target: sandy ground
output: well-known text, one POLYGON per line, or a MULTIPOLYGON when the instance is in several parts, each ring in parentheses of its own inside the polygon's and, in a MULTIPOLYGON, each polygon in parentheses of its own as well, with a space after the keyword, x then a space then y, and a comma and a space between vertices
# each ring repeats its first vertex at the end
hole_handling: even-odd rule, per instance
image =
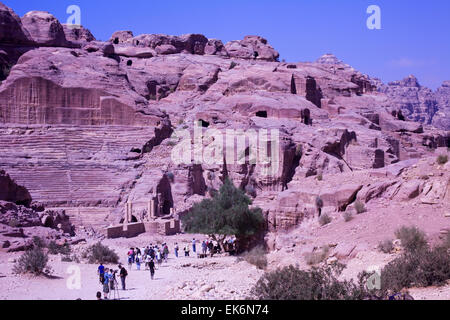
MULTIPOLYGON (((320 227, 316 220, 306 221, 297 229, 275 235, 278 249, 268 254, 269 270, 288 265, 296 265, 302 268, 308 268, 303 253, 327 244, 332 244, 344 247, 355 247, 352 255, 341 261, 347 265, 341 277, 348 279, 355 278, 361 271, 385 267, 387 263, 395 258, 396 254, 384 254, 377 250, 377 244, 383 239, 394 239, 394 230, 403 225, 414 225, 425 231, 431 242, 437 243, 441 229, 449 226, 450 220, 443 217, 448 208, 432 208, 418 204, 413 206, 389 205, 375 202, 375 206, 368 208, 368 212, 356 216, 348 223, 338 214, 333 215, 333 221, 328 225, 320 227)), ((152 281, 148 270, 137 271, 135 265, 129 272, 126 291, 119 290, 119 297, 124 300, 211 299, 242 299, 247 298, 250 290, 264 272, 244 261, 239 262, 236 257, 220 256, 204 259, 198 259, 194 256, 175 258, 172 251, 168 263, 161 266, 156 272, 156 278, 152 281)), ((96 274, 97 265, 61 262, 61 256, 51 256, 50 265, 53 271, 51 279, 41 277, 17 276, 12 273, 13 261, 19 257, 20 253, 8 254, 0 251, 0 299, 49 299, 53 300, 94 299, 97 291, 103 291, 96 274), (74 288, 70 286, 76 274, 79 274, 81 288, 74 288)), ((181 255, 183 246, 191 242, 193 235, 180 235, 169 237, 152 236, 145 234, 133 239, 107 239, 102 242, 119 253, 121 263, 126 263, 126 253, 129 247, 144 247, 151 243, 155 244, 165 242, 172 248, 175 242, 179 243, 181 255)), ((409 291, 416 300, 450 300, 450 284, 444 287, 414 288, 409 291)), ((94 242, 90 241, 86 244, 73 247, 76 252, 80 252, 94 242)), ((196 239, 203 240, 205 236, 195 235, 196 239)), ((106 266, 117 269, 117 265, 106 266)))
MULTIPOLYGON (((171 252, 168 262, 163 264, 156 270, 155 279, 151 280, 149 271, 144 270, 144 265, 139 272, 134 264, 130 271, 126 265, 129 275, 127 279, 127 291, 119 290, 118 294, 121 300, 211 299, 242 299, 248 296, 248 291, 264 272, 243 261, 238 262, 236 257, 228 256, 217 256, 212 258, 200 259, 192 256, 176 258, 171 252)), ((19 257, 20 253, 8 254, 0 252, 0 299, 41 300, 74 300, 80 298, 84 300, 94 300, 97 291, 102 291, 102 287, 99 283, 97 273, 97 265, 61 262, 61 256, 50 256, 50 263, 53 278, 37 277, 25 275, 18 276, 12 273, 13 260, 19 257), (76 284, 77 274, 79 274, 81 288, 73 288, 76 284)), ((144 237, 132 240, 122 239, 116 240, 106 240, 105 243, 119 253, 121 262, 126 263, 126 252, 129 247, 135 245, 140 246, 148 242, 144 237)), ((117 265, 106 265, 105 266, 117 269, 117 265)), ((110 298, 114 298, 112 292, 110 298)))

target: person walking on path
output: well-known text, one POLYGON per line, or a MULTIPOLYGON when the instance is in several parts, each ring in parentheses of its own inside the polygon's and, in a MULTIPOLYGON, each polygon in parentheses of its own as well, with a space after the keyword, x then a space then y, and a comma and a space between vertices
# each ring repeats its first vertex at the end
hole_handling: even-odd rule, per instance
POLYGON ((128 264, 129 270, 131 270, 133 262, 133 251, 131 248, 128 252, 128 264))
POLYGON ((155 270, 155 264, 153 258, 151 261, 150 259, 149 266, 151 278, 153 280, 154 280, 155 270))
POLYGON ((126 278, 128 275, 128 273, 124 266, 119 265, 120 273, 121 282, 122 286, 122 290, 126 290, 126 278))
POLYGON ((104 280, 104 276, 105 268, 102 263, 101 263, 99 267, 98 266, 98 271, 96 272, 98 272, 100 284, 103 284, 104 280))
POLYGON ((167 244, 165 244, 164 247, 163 251, 164 261, 165 262, 167 263, 169 252, 169 250, 167 244))
POLYGON ((189 253, 190 249, 189 250, 189 245, 186 245, 184 249, 185 255, 185 257, 189 257, 189 253))
POLYGON ((174 250, 174 251, 176 258, 178 258, 178 254, 179 248, 178 243, 175 243, 174 250))
POLYGON ((158 266, 159 268, 162 262, 162 254, 160 249, 158 247, 156 255, 158 264, 158 266))
POLYGON ((145 265, 145 270, 148 270, 149 268, 149 264, 152 259, 150 255, 148 255, 146 256, 145 265))
POLYGON ((139 254, 137 254, 135 259, 136 265, 136 267, 138 271, 140 270, 141 262, 141 255, 139 254))
POLYGON ((197 239, 193 238, 192 243, 193 253, 196 253, 196 240, 197 239))
POLYGON ((206 256, 207 250, 207 246, 206 241, 203 241, 202 244, 202 254, 206 256))

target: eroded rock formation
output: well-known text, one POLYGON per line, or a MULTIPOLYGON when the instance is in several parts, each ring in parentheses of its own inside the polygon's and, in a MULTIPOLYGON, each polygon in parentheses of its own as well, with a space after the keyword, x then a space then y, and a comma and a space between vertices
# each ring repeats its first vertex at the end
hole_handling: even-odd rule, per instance
MULTIPOLYGON (((435 108, 431 96, 435 94, 420 87, 414 79, 386 86, 328 54, 312 63, 287 63, 278 61, 279 55, 263 37, 251 36, 225 44, 198 34, 177 36, 146 34, 136 36, 130 31, 116 31, 108 42, 97 41, 87 29, 69 29, 48 13, 32 12, 20 19, 9 9, 1 4, 0 45, 0 64, 9 68, 2 76, 0 87, 0 168, 5 169, 18 183, 27 187, 34 199, 52 207, 62 207, 75 224, 99 228, 120 221, 127 201, 136 202, 134 210, 144 213, 151 198, 158 197, 161 215, 185 213, 197 202, 219 188, 225 176, 247 192, 264 210, 271 230, 290 229, 315 214, 314 199, 322 194, 326 209, 341 213, 351 207, 356 199, 371 201, 400 185, 399 181, 392 182, 390 174, 400 163, 430 155, 438 148, 449 146, 449 133, 420 122, 446 124, 446 113, 440 109, 431 116, 415 115, 425 102, 425 115, 435 108), (171 152, 184 141, 186 148, 198 144, 206 150, 215 150, 222 138, 225 142, 227 131, 232 131, 235 140, 246 138, 244 148, 232 147, 232 158, 206 152, 199 162, 176 163, 171 152), (409 96, 411 92, 420 97, 409 113, 397 95, 409 96), (278 143, 267 142, 252 149, 250 142, 253 134, 276 138, 278 143), (271 162, 253 161, 254 157, 266 154, 277 155, 271 162), (205 134, 199 142, 192 139, 199 131, 205 134), (377 179, 375 184, 364 181, 369 174, 377 179), (319 181, 330 181, 327 177, 334 177, 326 188, 319 181)), ((403 187, 400 198, 409 198, 421 192, 432 195, 433 187, 411 182, 403 187)), ((448 105, 447 84, 438 90, 438 105, 448 105)), ((43 223, 58 219, 45 217, 43 223)))

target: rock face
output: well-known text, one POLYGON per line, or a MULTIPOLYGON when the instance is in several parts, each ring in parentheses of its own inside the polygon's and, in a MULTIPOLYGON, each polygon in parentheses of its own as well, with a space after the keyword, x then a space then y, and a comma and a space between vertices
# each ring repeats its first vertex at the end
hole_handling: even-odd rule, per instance
POLYGON ((436 101, 437 99, 438 110, 434 115, 432 124, 437 127, 446 130, 450 130, 450 80, 443 82, 441 87, 437 89, 435 93, 436 101))
POLYGON ((449 109, 450 103, 450 97, 449 82, 444 82, 442 86, 435 92, 427 88, 420 85, 417 79, 412 75, 400 81, 396 81, 380 87, 380 91, 386 94, 389 98, 393 107, 400 109, 404 117, 408 119, 429 125, 433 125, 439 128, 446 130, 450 129, 449 109))
POLYGON ((3 201, 13 202, 17 204, 28 206, 31 204, 32 200, 31 196, 26 188, 22 186, 17 185, 4 170, 0 170, 0 200, 3 201))
POLYGON ((31 11, 24 15, 21 20, 24 27, 29 33, 31 37, 38 45, 47 46, 68 46, 69 44, 65 36, 64 28, 60 23, 54 16, 47 12, 39 11, 31 11))
POLYGON ((74 228, 64 210, 46 210, 42 204, 37 203, 33 203, 30 194, 26 188, 18 185, 14 182, 7 173, 0 169, 0 250, 5 249, 8 251, 18 251, 25 250, 29 245, 29 240, 25 240, 31 235, 36 236, 42 236, 47 239, 52 233, 44 229, 48 229, 58 230, 59 232, 50 237, 54 239, 58 239, 65 234, 69 237, 75 235, 74 228), (43 227, 43 232, 36 232, 35 227, 43 227))
POLYGON ((66 40, 67 40, 74 43, 81 42, 81 43, 94 41, 96 40, 95 38, 89 30, 81 26, 69 26, 66 24, 62 24, 63 28, 66 40))
MULTIPOLYGON (((341 212, 351 208, 356 198, 368 202, 399 192, 402 199, 422 199, 422 185, 402 184, 398 177, 410 161, 434 154, 436 148, 450 146, 449 133, 408 119, 400 101, 396 105, 392 97, 404 90, 427 95, 412 79, 389 89, 331 55, 326 55, 311 63, 279 63, 277 53, 262 37, 250 36, 226 44, 197 34, 177 36, 146 34, 136 36, 130 31, 116 31, 108 42, 97 41, 86 29, 69 30, 48 13, 32 12, 20 20, 10 9, 1 6, 7 24, 0 24, 0 63, 10 66, 0 82, 0 168, 5 169, 18 184, 26 186, 34 199, 49 207, 62 207, 75 225, 101 228, 121 220, 128 201, 133 202, 133 216, 137 219, 146 216, 151 199, 159 216, 167 217, 188 212, 193 205, 219 188, 226 176, 248 193, 265 212, 270 230, 287 230, 316 215, 314 202, 317 196, 323 196, 324 212, 341 212), (188 155, 198 146, 204 147, 200 161, 174 161, 179 146, 189 148, 188 155), (219 146, 229 133, 236 143, 227 150, 231 155, 221 155, 219 146), (367 183, 368 175, 375 181, 367 183)), ((65 220, 61 214, 40 216, 41 223, 50 225, 65 220)), ((423 186, 428 202, 440 197, 423 186)), ((439 101, 445 104, 448 85, 440 89, 439 101)))
POLYGON ((32 44, 33 42, 29 33, 23 25, 19 17, 9 8, 2 3, 0 3, 0 43, 5 44, 32 44))

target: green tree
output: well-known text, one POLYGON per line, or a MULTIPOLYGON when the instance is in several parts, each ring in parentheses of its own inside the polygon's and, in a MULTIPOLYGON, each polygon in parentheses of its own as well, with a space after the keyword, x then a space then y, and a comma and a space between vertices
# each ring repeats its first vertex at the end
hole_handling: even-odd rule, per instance
POLYGON ((190 233, 196 233, 209 235, 213 239, 221 246, 226 237, 234 235, 236 237, 238 244, 244 240, 256 235, 264 230, 264 219, 261 208, 256 208, 250 209, 249 207, 252 203, 251 199, 247 196, 243 190, 236 188, 230 180, 226 179, 219 191, 215 193, 211 199, 206 199, 201 202, 194 205, 190 213, 183 217, 183 224, 185 232, 190 233))

